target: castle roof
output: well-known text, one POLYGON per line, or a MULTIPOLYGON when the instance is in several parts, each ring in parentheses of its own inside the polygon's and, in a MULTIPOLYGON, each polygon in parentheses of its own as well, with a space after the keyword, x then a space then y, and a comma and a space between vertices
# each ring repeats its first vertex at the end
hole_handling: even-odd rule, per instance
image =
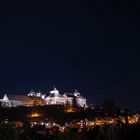
POLYGON ((5 93, 3 100, 8 101, 9 100, 22 101, 32 101, 32 99, 25 95, 6 95, 5 93))

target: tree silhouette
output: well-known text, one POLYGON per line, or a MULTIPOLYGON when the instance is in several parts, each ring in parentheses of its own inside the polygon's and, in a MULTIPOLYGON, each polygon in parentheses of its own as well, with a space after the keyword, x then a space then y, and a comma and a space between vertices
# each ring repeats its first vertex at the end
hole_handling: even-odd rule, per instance
POLYGON ((76 108, 78 107, 77 102, 77 100, 75 96, 74 96, 72 101, 72 105, 75 109, 76 108))
POLYGON ((1 123, 0 126, 0 140, 18 140, 18 135, 17 134, 16 127, 12 124, 7 124, 1 123))
POLYGON ((116 107, 114 101, 111 99, 105 99, 102 104, 103 108, 105 112, 105 113, 112 114, 115 112, 116 107))

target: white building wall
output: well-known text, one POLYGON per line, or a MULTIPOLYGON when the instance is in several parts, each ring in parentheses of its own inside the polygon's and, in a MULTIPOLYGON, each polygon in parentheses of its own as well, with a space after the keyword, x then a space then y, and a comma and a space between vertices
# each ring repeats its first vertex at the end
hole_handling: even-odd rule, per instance
POLYGON ((77 103, 79 107, 86 107, 86 99, 77 98, 77 103))

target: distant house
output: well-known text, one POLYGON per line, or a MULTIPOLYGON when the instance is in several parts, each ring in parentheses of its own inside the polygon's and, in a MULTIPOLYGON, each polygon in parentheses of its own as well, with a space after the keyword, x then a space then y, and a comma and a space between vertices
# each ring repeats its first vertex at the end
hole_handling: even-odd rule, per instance
POLYGON ((2 100, 1 98, 1 105, 5 107, 9 107, 24 106, 33 106, 34 104, 33 100, 27 96, 23 95, 9 95, 5 94, 3 98, 2 100))

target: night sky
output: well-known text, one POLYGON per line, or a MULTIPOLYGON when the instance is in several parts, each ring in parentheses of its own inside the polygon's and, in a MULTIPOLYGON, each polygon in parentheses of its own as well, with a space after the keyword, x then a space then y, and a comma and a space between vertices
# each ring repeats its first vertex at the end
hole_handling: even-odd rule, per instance
POLYGON ((113 99, 117 105, 123 108, 128 107, 132 109, 140 109, 140 53, 139 49, 140 45, 140 3, 138 2, 129 3, 128 1, 119 1, 115 2, 99 0, 94 1, 94 0, 47 0, 44 2, 34 0, 30 0, 22 2, 18 0, 0 1, 0 93, 2 97, 4 93, 11 94, 27 94, 31 89, 44 92, 51 90, 54 86, 62 92, 73 92, 75 88, 80 91, 82 95, 88 99, 89 103, 93 103, 95 105, 100 105, 104 99, 109 98, 113 99))

